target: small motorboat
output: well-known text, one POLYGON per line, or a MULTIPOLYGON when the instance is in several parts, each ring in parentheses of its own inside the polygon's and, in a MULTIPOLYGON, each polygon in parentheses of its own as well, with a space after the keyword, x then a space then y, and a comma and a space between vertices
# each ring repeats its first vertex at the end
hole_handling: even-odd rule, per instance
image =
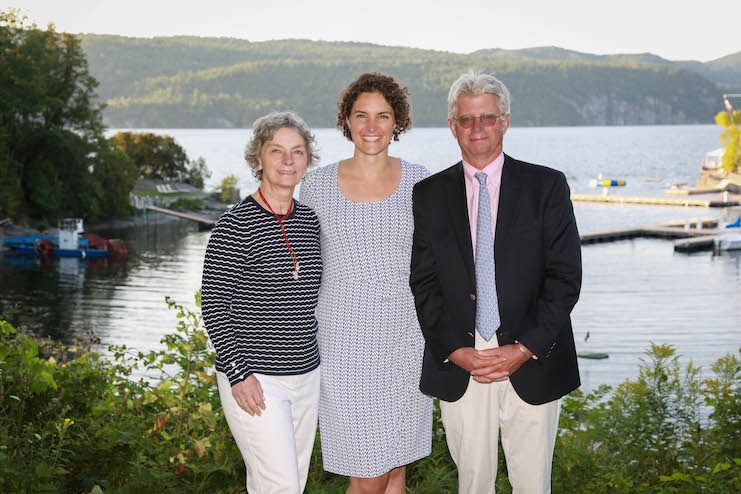
POLYGON ((741 250, 741 232, 728 232, 720 235, 714 238, 714 248, 718 251, 722 251, 741 250))
POLYGON ((76 218, 66 218, 59 221, 59 235, 47 235, 41 234, 7 237, 3 242, 4 247, 16 255, 37 257, 43 259, 48 259, 52 257, 75 257, 83 259, 96 259, 110 257, 120 258, 126 256, 128 252, 124 242, 119 239, 106 239, 96 234, 83 234, 83 220, 76 218))
POLYGON ((714 238, 714 249, 717 251, 722 251, 741 250, 741 215, 735 221, 725 224, 724 228, 724 232, 714 238))

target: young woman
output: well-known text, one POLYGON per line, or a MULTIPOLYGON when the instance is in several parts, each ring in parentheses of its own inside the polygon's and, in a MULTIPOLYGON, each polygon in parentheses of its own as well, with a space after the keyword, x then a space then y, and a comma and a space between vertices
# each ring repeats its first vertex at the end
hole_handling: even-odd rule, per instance
POLYGON ((431 447, 432 401, 418 390, 424 343, 417 319, 409 281, 413 226, 412 211, 412 186, 430 173, 424 167, 388 155, 389 143, 411 127, 407 90, 391 77, 369 72, 362 75, 345 89, 339 101, 338 127, 354 145, 354 155, 310 173, 300 188, 300 200, 316 211, 321 225, 321 242, 324 270, 317 311, 322 369, 319 425, 325 471, 350 476, 349 493, 405 493, 405 465, 429 454, 431 447))

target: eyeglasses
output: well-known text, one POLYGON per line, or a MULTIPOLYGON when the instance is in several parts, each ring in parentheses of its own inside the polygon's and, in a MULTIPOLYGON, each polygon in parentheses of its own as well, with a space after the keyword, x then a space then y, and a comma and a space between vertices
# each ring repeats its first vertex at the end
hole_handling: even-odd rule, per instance
POLYGON ((504 114, 497 115, 489 113, 477 117, 470 115, 463 115, 459 117, 454 117, 453 120, 457 121, 462 128, 469 129, 473 127, 476 119, 478 119, 483 127, 491 127, 495 125, 499 118, 504 116, 504 114))

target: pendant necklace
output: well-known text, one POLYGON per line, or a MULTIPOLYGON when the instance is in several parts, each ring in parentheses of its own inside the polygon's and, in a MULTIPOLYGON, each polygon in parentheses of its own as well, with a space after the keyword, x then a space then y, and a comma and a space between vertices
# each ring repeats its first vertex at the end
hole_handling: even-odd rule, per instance
POLYGON ((293 274, 293 280, 299 280, 299 266, 296 254, 294 252, 288 238, 282 221, 288 216, 293 209, 293 201, 291 201, 287 212, 282 217, 275 213, 262 191, 261 188, 258 188, 259 195, 278 222, 288 251, 294 265, 293 274))

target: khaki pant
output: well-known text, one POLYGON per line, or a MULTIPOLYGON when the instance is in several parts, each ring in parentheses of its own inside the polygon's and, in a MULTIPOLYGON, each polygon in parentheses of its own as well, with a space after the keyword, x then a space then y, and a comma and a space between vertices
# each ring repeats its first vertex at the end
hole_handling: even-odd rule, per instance
MULTIPOLYGON (((506 459, 509 480, 513 488, 513 494, 547 494, 551 492, 550 486, 552 461, 560 411, 560 400, 536 406, 528 404, 519 398, 508 380, 486 384, 478 383, 471 378, 466 392, 462 398, 455 402, 440 402, 449 451, 458 468, 460 494, 494 494, 498 459, 498 437, 501 429, 501 440, 506 459)), ((483 349, 497 346, 496 336, 488 342, 476 333, 476 349, 483 349)))

